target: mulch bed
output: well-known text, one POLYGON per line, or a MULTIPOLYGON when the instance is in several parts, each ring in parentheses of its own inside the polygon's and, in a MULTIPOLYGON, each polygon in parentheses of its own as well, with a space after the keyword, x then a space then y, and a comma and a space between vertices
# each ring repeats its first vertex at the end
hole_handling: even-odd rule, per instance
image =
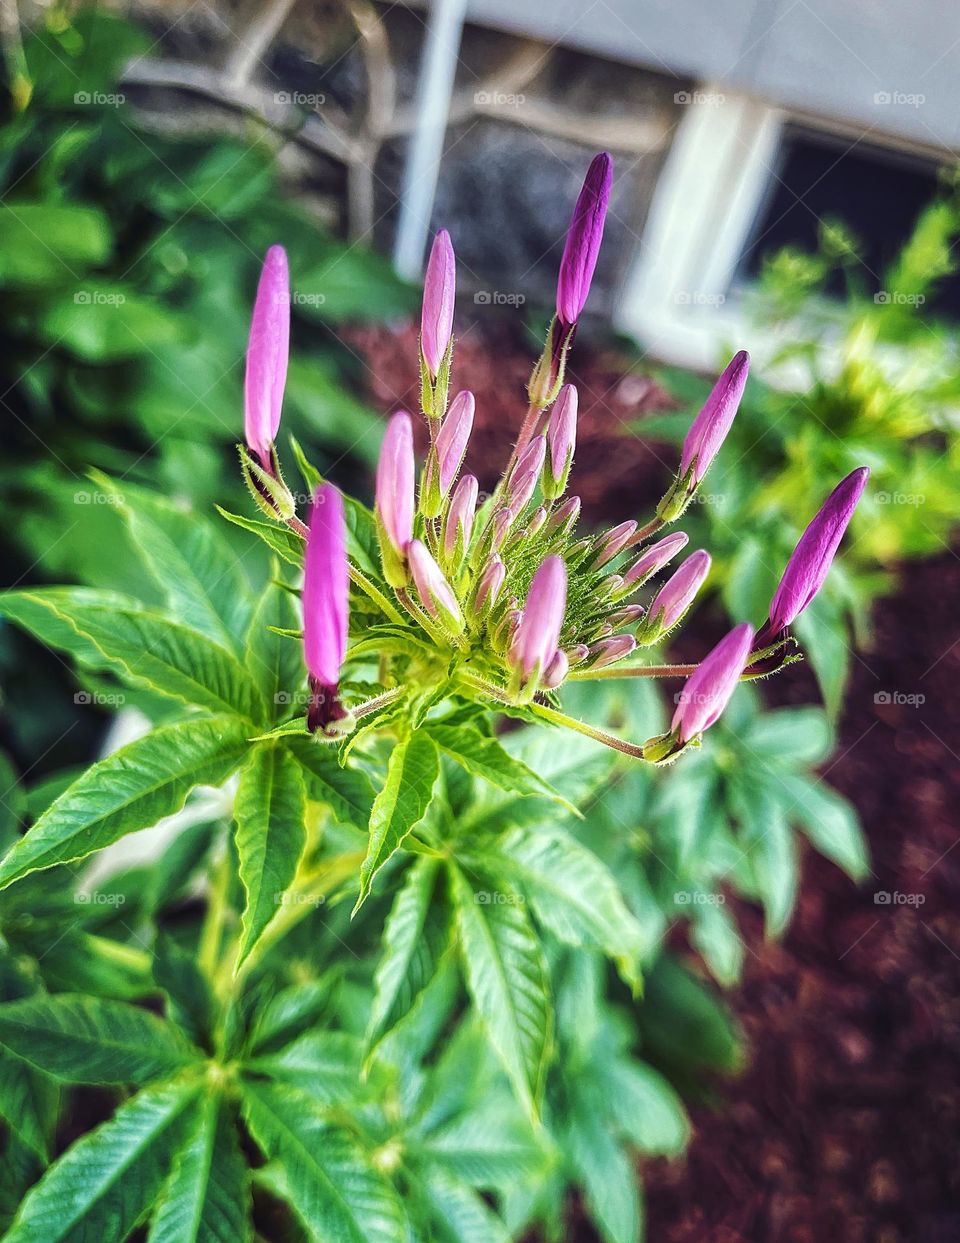
MULTIPOLYGON (((855 660, 835 757, 822 774, 856 804, 868 832, 875 874, 860 890, 814 851, 806 851, 798 910, 782 943, 764 943, 759 911, 739 902, 737 913, 749 951, 742 985, 727 997, 747 1037, 751 1060, 745 1075, 721 1087, 722 1106, 694 1108, 695 1137, 683 1161, 646 1163, 649 1243, 956 1243, 960 1238, 960 1099, 957 1064, 960 1043, 960 631, 960 558, 945 556, 904 569, 898 594, 876 606, 872 648, 855 660), (875 702, 881 694, 926 697, 920 703, 875 702), (894 895, 889 905, 874 902, 877 891, 894 895)), ((659 496, 673 466, 673 452, 623 435, 623 424, 641 413, 670 406, 669 396, 639 375, 625 375, 615 356, 579 350, 572 376, 580 388, 582 411, 575 480, 588 520, 616 522, 659 496)), ((523 391, 534 352, 498 326, 467 330, 458 342, 454 380, 477 395, 479 417, 467 464, 489 488, 524 413, 523 391)), ((356 329, 350 342, 370 362, 371 398, 381 409, 417 408, 416 331, 356 329)), ((775 703, 815 701, 811 676, 800 667, 765 685, 775 703)))

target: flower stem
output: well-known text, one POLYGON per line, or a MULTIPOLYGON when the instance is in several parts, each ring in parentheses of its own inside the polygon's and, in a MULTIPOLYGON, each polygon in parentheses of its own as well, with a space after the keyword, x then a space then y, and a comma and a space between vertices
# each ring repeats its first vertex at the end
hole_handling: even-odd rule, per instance
POLYGON ((574 670, 567 675, 567 680, 587 681, 637 677, 638 678, 658 678, 687 677, 698 667, 694 664, 677 664, 673 665, 625 666, 612 665, 598 669, 574 670))
POLYGON ((620 752, 640 759, 644 758, 642 747, 635 745, 550 707, 534 702, 530 706, 535 714, 553 723, 575 731, 620 752))

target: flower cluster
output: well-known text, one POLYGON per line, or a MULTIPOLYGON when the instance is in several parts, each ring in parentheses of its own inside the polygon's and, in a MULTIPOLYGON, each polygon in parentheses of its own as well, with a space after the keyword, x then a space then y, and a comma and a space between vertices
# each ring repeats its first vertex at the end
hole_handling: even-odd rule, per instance
POLYGON ((685 438, 676 478, 648 522, 631 519, 598 534, 578 534, 579 497, 567 493, 577 440, 578 392, 564 377, 566 361, 594 274, 612 183, 612 161, 603 153, 593 160, 574 210, 559 270, 555 316, 528 386, 529 405, 512 453, 491 495, 481 497, 477 478, 461 472, 476 413, 473 393, 449 393, 454 344, 455 258, 448 232, 437 233, 427 265, 420 335, 421 406, 429 432, 429 450, 418 480, 411 414, 398 410, 388 421, 376 476, 375 530, 380 552, 383 592, 349 563, 342 499, 331 485, 318 486, 305 526, 280 473, 275 447, 287 360, 289 296, 286 256, 272 246, 264 265, 251 326, 246 385, 246 447, 240 447, 245 478, 259 506, 305 538, 303 643, 311 690, 307 727, 322 737, 337 737, 356 719, 339 702, 340 669, 350 657, 347 641, 350 578, 381 608, 383 625, 436 655, 418 674, 471 697, 530 710, 656 763, 674 758, 718 718, 740 679, 772 672, 794 657, 790 626, 820 588, 867 479, 867 468, 858 469, 837 486, 796 546, 761 629, 739 624, 695 668, 642 664, 634 654, 661 642, 681 625, 710 571, 709 553, 690 551, 655 590, 651 585, 684 551, 689 540, 682 531, 664 532, 688 507, 732 425, 746 384, 750 358, 740 351, 723 371, 685 438), (689 674, 668 733, 636 747, 561 713, 552 694, 568 680, 615 676, 680 676, 689 674))

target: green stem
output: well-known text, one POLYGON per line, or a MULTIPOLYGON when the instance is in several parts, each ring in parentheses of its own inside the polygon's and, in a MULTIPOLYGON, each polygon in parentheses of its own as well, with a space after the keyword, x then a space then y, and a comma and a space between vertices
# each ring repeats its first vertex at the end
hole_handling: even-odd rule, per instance
POLYGON ((568 728, 616 750, 635 758, 644 759, 642 747, 630 743, 595 727, 589 725, 555 709, 533 702, 530 706, 535 714, 552 723, 568 728))
POLYGON ((580 671, 575 669, 568 674, 567 679, 582 681, 627 678, 659 678, 686 677, 693 673, 697 666, 693 664, 677 664, 673 665, 627 666, 614 665, 592 670, 588 669, 580 671))
POLYGON ((363 702, 351 710, 351 715, 358 720, 377 711, 400 697, 403 693, 405 688, 401 686, 384 692, 377 696, 363 702))
POLYGON ((230 850, 225 842, 208 890, 207 905, 200 937, 198 955, 199 966, 210 981, 216 981, 223 926, 227 912, 229 887, 231 878, 230 867, 230 850))
POLYGON ((405 624, 405 619, 382 592, 372 583, 366 577, 357 567, 350 563, 349 568, 349 575, 352 582, 357 586, 395 623, 401 625, 405 624))

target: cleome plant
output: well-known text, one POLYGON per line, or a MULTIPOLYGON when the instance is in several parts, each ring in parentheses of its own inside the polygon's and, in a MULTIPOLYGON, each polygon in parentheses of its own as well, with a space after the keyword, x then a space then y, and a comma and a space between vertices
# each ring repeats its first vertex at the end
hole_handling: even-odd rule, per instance
MULTIPOLYGON (((302 498, 283 479, 276 446, 288 357, 290 300, 287 254, 269 249, 255 300, 247 359, 242 474, 261 516, 219 512, 268 546, 270 571, 256 582, 207 519, 97 473, 150 583, 142 598, 86 587, 36 587, 2 593, 0 614, 73 660, 85 687, 122 689, 150 726, 77 776, 23 792, 0 866, 0 1116, 6 1129, 0 1207, 11 1243, 148 1238, 151 1243, 282 1241, 501 1243, 535 1228, 559 1240, 572 1187, 607 1243, 631 1243, 643 1230, 633 1153, 678 1153, 688 1132, 680 1095, 706 1070, 736 1066, 736 1042, 711 997, 662 951, 662 904, 644 870, 644 846, 625 800, 624 765, 658 768, 697 748, 738 687, 800 658, 790 627, 821 587, 867 479, 865 468, 839 482, 800 540, 760 627, 740 622, 694 667, 644 659, 681 625, 711 567, 707 551, 692 551, 658 587, 651 585, 685 549, 687 536, 674 530, 722 445, 747 382, 748 356, 736 354, 688 431, 676 479, 646 523, 631 519, 598 534, 577 531, 579 500, 567 493, 576 444, 577 392, 564 373, 599 251, 613 170, 609 156, 595 157, 575 208, 560 267, 555 316, 528 385, 528 408, 502 476, 489 497, 461 469, 473 425, 474 396, 451 392, 455 279, 452 241, 440 231, 427 264, 420 347, 427 457, 417 478, 412 416, 400 410, 389 420, 377 471, 374 511, 322 479, 294 439, 302 498), (634 741, 607 727, 604 696, 654 677, 679 681, 674 715, 634 741), (64 1132, 64 1101, 85 1084, 117 1093, 110 1109, 64 1132), (106 850, 128 834, 159 826, 165 844, 132 869, 106 850)), ((684 858, 684 902, 706 941, 725 918, 702 887, 720 868, 684 858)), ((754 788, 817 792, 814 784, 776 756, 754 788)), ((805 746, 803 715, 784 714, 778 737, 805 746)), ((752 713, 738 712, 746 745, 766 745, 752 713)), ((777 809, 778 839, 789 854, 789 809, 777 809)), ((781 884, 775 925, 790 914, 781 884)))

